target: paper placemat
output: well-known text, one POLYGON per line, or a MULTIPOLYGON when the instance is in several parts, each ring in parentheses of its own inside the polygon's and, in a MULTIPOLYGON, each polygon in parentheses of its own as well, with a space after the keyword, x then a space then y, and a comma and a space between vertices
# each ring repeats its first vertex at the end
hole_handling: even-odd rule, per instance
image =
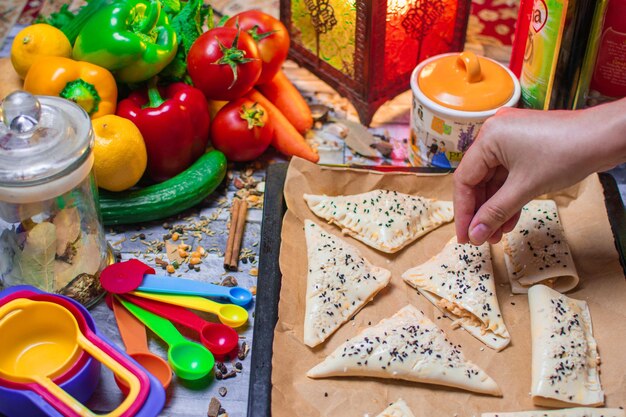
MULTIPOLYGON (((377 172, 323 167, 295 158, 289 167, 284 192, 288 210, 283 221, 280 266, 283 275, 279 306, 279 317, 274 336, 272 383, 272 415, 276 417, 359 416, 376 416, 391 402, 403 397, 416 416, 471 416, 490 411, 510 411, 534 409, 530 395, 531 361, 530 323, 526 295, 511 295, 506 273, 501 245, 491 245, 498 297, 504 318, 512 337, 512 344, 501 352, 494 352, 462 329, 452 330, 451 323, 433 305, 402 281, 401 274, 407 269, 423 262, 439 252, 454 233, 454 224, 444 225, 395 254, 383 254, 346 235, 343 239, 354 245, 374 264, 392 270, 391 283, 357 314, 353 320, 345 324, 322 345, 312 349, 302 344, 307 272, 306 245, 303 228, 303 219, 311 219, 333 234, 341 237, 340 229, 316 217, 308 208, 302 197, 304 193, 336 195, 354 194, 380 188, 446 200, 452 200, 452 176, 422 176, 410 173, 381 174, 377 172), (465 357, 483 368, 500 386, 505 395, 501 398, 475 394, 462 390, 398 380, 350 377, 313 380, 306 377, 306 372, 320 362, 338 346, 364 328, 392 315, 407 303, 415 305, 444 330, 452 343, 461 345, 465 357)), ((567 295, 588 301, 601 358, 601 382, 606 394, 606 407, 626 406, 626 357, 623 346, 626 339, 626 283, 619 261, 605 207, 603 190, 596 174, 574 186, 547 196, 557 202, 562 222, 581 280, 577 289, 567 295)))

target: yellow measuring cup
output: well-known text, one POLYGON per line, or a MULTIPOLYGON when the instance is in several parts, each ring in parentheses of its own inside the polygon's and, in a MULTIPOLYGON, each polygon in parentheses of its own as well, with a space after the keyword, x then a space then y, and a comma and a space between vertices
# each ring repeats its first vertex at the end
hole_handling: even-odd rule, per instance
POLYGON ((81 332, 73 314, 62 306, 53 302, 35 301, 21 298, 12 301, 0 307, 0 376, 12 382, 28 384, 35 382, 41 389, 35 390, 47 401, 58 409, 65 410, 67 415, 91 417, 118 417, 127 415, 126 411, 137 399, 141 384, 137 377, 86 338, 81 332), (95 414, 54 383, 52 379, 66 371, 80 355, 82 349, 109 368, 130 386, 128 396, 116 409, 107 414, 95 414))
POLYGON ((211 313, 217 315, 220 321, 227 326, 235 328, 239 327, 246 323, 248 319, 248 312, 243 308, 237 305, 231 304, 221 304, 205 298, 197 296, 153 293, 134 291, 129 294, 166 303, 180 306, 195 310, 211 313))

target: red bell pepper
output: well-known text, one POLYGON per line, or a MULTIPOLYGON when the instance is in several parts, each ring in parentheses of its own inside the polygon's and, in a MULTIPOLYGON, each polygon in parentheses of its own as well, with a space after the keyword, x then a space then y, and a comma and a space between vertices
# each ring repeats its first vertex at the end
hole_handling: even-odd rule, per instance
POLYGON ((146 145, 148 157, 147 173, 154 180, 160 182, 175 176, 187 168, 204 153, 209 139, 210 121, 208 102, 201 91, 184 83, 174 83, 160 89, 153 85, 147 89, 135 91, 119 103, 117 109, 117 115, 131 120, 138 128, 142 134, 146 145))

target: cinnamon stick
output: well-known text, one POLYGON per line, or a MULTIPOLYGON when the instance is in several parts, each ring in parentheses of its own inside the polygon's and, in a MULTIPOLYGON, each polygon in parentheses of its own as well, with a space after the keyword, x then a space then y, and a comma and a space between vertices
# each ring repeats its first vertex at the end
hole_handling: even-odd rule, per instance
POLYGON ((233 247, 229 264, 230 270, 237 270, 238 268, 239 257, 243 236, 247 214, 248 205, 246 201, 242 200, 238 207, 238 213, 233 244, 233 247))
POLYGON ((231 207, 231 217, 229 229, 229 233, 226 245, 224 259, 224 268, 229 270, 232 255, 234 238, 235 238, 235 231, 238 220, 239 212, 239 205, 241 200, 237 198, 234 198, 231 207))

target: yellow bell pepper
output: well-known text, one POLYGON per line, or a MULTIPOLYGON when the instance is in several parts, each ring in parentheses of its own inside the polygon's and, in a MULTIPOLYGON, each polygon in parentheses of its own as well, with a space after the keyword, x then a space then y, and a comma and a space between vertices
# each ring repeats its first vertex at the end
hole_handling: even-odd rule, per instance
POLYGON ((117 87, 113 75, 105 68, 86 62, 73 60, 68 58, 47 56, 38 58, 29 69, 24 82, 24 89, 32 94, 58 96, 71 100, 81 106, 89 115, 93 119, 104 115, 115 114, 117 98, 117 87))

